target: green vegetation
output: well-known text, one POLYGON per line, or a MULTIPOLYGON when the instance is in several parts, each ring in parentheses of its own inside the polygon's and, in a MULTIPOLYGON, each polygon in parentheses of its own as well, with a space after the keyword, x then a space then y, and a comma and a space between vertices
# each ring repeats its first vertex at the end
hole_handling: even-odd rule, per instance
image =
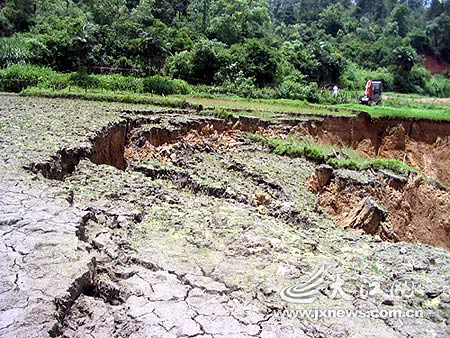
POLYGON ((194 94, 188 95, 172 95, 164 96, 148 93, 138 93, 127 91, 113 91, 102 89, 89 89, 72 86, 61 89, 49 88, 45 85, 29 88, 22 91, 23 95, 59 98, 74 98, 87 100, 145 104, 179 108, 186 105, 197 106, 201 105, 203 109, 202 114, 210 115, 227 118, 231 116, 252 116, 265 120, 286 119, 299 119, 329 116, 355 116, 361 112, 366 112, 373 118, 385 117, 390 118, 419 118, 439 120, 450 120, 450 106, 446 105, 405 101, 405 107, 417 107, 415 108, 405 108, 396 101, 392 104, 397 107, 390 107, 390 100, 385 100, 386 107, 372 107, 355 104, 333 105, 324 105, 312 104, 302 101, 282 99, 246 99, 238 97, 217 97, 205 98, 194 94))
POLYGON ((265 119, 282 118, 290 119, 302 116, 327 115, 352 116, 362 111, 369 113, 372 118, 386 117, 399 118, 424 118, 438 120, 450 120, 450 106, 434 103, 421 102, 419 96, 415 96, 416 100, 407 100, 402 96, 398 94, 383 100, 383 107, 364 106, 357 104, 358 92, 342 90, 338 97, 333 97, 329 92, 317 89, 309 92, 303 100, 299 100, 301 92, 290 91, 295 94, 278 95, 277 93, 284 88, 285 83, 276 89, 267 88, 253 91, 252 96, 257 98, 243 98, 228 91, 223 94, 212 91, 218 87, 193 86, 182 80, 174 79, 157 75, 149 77, 137 77, 114 74, 106 75, 87 74, 86 70, 82 71, 63 74, 55 71, 50 68, 31 65, 13 65, 0 71, 0 91, 22 92, 28 95, 41 95, 49 97, 68 97, 98 100, 148 104, 175 107, 181 107, 183 102, 188 102, 192 105, 201 105, 205 108, 211 110, 224 109, 235 115, 245 114, 265 119), (314 96, 321 104, 312 104, 307 102, 308 95, 314 96), (297 98, 291 99, 279 98, 285 96, 292 96, 297 98))
MULTIPOLYGON (((423 67, 422 54, 444 61, 450 61, 450 1, 350 0, 251 0, 118 0, 104 1, 82 0, 5 0, 0 2, 0 69, 29 64, 47 67, 62 74, 46 74, 49 88, 61 89, 67 83, 86 89, 98 89, 152 93, 165 95, 190 93, 192 85, 202 85, 201 92, 208 94, 235 95, 248 98, 305 100, 316 103, 336 104, 349 103, 361 94, 366 80, 375 78, 383 80, 385 90, 443 97, 450 96, 449 72, 434 76, 423 67), (342 90, 336 98, 327 92, 333 84, 339 84, 342 90), (91 75, 100 72, 104 75, 91 75), (123 75, 110 75, 119 72, 123 75)), ((18 91, 30 85, 43 85, 32 72, 13 75, 17 68, 12 68, 8 78, 2 77, 2 90, 18 91)))
POLYGON ((136 93, 153 93, 162 95, 175 94, 188 94, 191 90, 191 86, 186 82, 182 80, 172 79, 158 75, 154 76, 140 78, 115 74, 107 75, 88 75, 85 69, 78 72, 74 72, 66 74, 58 73, 47 67, 43 67, 31 65, 13 65, 0 71, 0 91, 19 92, 26 88, 33 86, 43 89, 61 90, 72 86, 82 88, 86 90, 91 89, 95 90, 114 91, 136 93))
MULTIPOLYGON (((45 67, 40 67, 32 65, 13 65, 6 69, 0 71, 0 91, 15 92, 19 92, 26 88, 30 86, 34 86, 38 84, 42 81, 50 82, 57 82, 62 76, 49 68, 45 67)), ((68 78, 64 81, 67 82, 68 78)))
POLYGON ((371 168, 377 170, 382 170, 386 169, 403 175, 413 172, 417 172, 417 170, 398 160, 381 158, 371 159, 366 158, 360 155, 354 150, 350 148, 340 148, 339 146, 331 144, 324 144, 318 143, 307 137, 298 138, 291 136, 285 139, 270 138, 257 134, 247 134, 247 137, 252 140, 267 145, 274 154, 284 155, 294 157, 304 157, 319 163, 327 164, 335 168, 358 170, 363 170, 371 168))
POLYGON ((400 104, 394 101, 388 100, 384 100, 383 102, 386 106, 379 107, 371 106, 362 106, 358 104, 349 104, 339 105, 340 109, 345 109, 356 112, 363 111, 368 113, 373 118, 379 118, 383 117, 392 118, 415 118, 420 119, 443 120, 450 120, 450 105, 420 103, 418 102, 403 102, 400 104))
MULTIPOLYGON (((239 116, 243 115, 257 117, 265 120, 284 119, 297 119, 330 116, 355 116, 361 112, 366 112, 373 118, 418 118, 438 120, 450 120, 450 106, 436 103, 427 103, 406 101, 395 98, 383 100, 383 107, 354 104, 329 105, 313 104, 303 101, 284 99, 250 99, 226 96, 216 96, 206 97, 195 92, 195 86, 191 95, 169 95, 165 96, 148 93, 136 93, 132 91, 119 91, 104 89, 88 89, 75 86, 63 87, 63 89, 55 89, 52 84, 56 82, 45 81, 37 87, 28 88, 22 91, 23 95, 52 97, 57 98, 75 98, 88 100, 147 104, 160 106, 175 107, 181 107, 188 102, 192 106, 202 106, 204 110, 202 113, 217 116, 239 116)), ((101 81, 115 76, 96 76, 101 81)), ((116 84, 101 86, 102 88, 110 88, 116 84)))

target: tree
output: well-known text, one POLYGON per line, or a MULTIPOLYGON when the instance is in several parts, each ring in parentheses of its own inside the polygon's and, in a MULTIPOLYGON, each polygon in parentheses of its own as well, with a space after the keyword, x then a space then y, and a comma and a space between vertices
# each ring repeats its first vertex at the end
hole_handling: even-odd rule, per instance
POLYGON ((298 3, 298 0, 269 0, 269 7, 273 17, 277 22, 282 22, 288 25, 295 24, 296 20, 294 13, 295 7, 298 3))
POLYGON ((35 10, 35 6, 34 1, 30 0, 5 0, 2 10, 3 15, 10 23, 13 27, 15 31, 21 32, 29 30, 32 24, 34 18, 35 10))
POLYGON ((170 57, 165 68, 169 74, 185 79, 192 83, 212 84, 216 74, 220 69, 227 66, 230 62, 231 57, 229 52, 224 44, 220 42, 206 39, 201 39, 196 43, 191 51, 183 51, 170 57))
POLYGON ((324 29, 326 33, 336 37, 339 30, 343 31, 346 23, 349 19, 346 13, 342 4, 339 3, 328 6, 319 16, 320 18, 319 21, 319 26, 324 29))
POLYGON ((356 0, 356 9, 355 13, 358 18, 364 17, 368 17, 383 23, 387 15, 385 0, 356 0))
POLYGON ((195 31, 205 34, 208 26, 210 15, 211 0, 192 0, 189 5, 187 9, 188 18, 187 23, 191 26, 193 26, 195 31))
POLYGON ((267 30, 270 22, 270 16, 266 0, 236 0, 231 2, 223 0, 214 0, 211 6, 211 19, 208 26, 207 31, 209 38, 216 39, 229 45, 237 43, 249 38, 260 38, 264 36, 265 30, 267 30))
POLYGON ((413 66, 418 59, 418 57, 415 51, 410 47, 405 47, 401 46, 394 49, 393 54, 394 58, 394 62, 397 66, 400 73, 404 74, 410 72, 413 66))
POLYGON ((260 39, 247 39, 244 43, 233 46, 232 50, 233 58, 238 64, 240 70, 242 70, 246 77, 255 79, 255 84, 258 86, 270 85, 274 83, 277 70, 277 57, 275 49, 264 40, 260 39))
MULTIPOLYGON (((307 80, 312 80, 320 67, 320 62, 315 58, 315 54, 310 44, 306 45, 301 41, 297 40, 295 41, 288 41, 284 42, 280 50, 281 57, 298 72, 306 77, 307 80)), ((288 76, 290 74, 284 74, 288 76)))
POLYGON ((443 13, 432 21, 428 23, 426 30, 430 37, 432 47, 436 49, 438 53, 438 57, 443 60, 450 61, 450 37, 449 33, 450 29, 450 15, 443 13))
POLYGON ((408 32, 410 28, 411 18, 412 20, 411 13, 412 13, 410 9, 406 3, 402 3, 395 7, 392 13, 391 12, 390 20, 397 23, 398 27, 398 33, 401 37, 405 37, 408 32))
POLYGON ((432 20, 437 17, 441 15, 444 11, 444 7, 440 0, 432 0, 430 5, 426 13, 426 17, 430 20, 432 20))

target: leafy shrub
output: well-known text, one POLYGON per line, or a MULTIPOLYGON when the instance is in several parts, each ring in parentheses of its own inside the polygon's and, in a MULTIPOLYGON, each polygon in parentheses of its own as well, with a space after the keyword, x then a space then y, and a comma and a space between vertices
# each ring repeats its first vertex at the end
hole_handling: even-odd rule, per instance
POLYGON ((25 64, 26 65, 13 65, 6 69, 0 70, 0 90, 10 92, 19 92, 28 86, 32 86, 36 85, 40 82, 48 81, 48 79, 56 77, 58 74, 49 68, 25 64))
MULTIPOLYGON (((235 94, 244 97, 253 97, 253 94, 256 90, 255 84, 255 79, 252 77, 246 77, 243 71, 239 70, 234 74, 226 76, 222 82, 222 86, 228 94, 235 94)), ((220 75, 220 70, 219 73, 220 75)))
POLYGON ((92 75, 88 75, 86 72, 82 71, 74 73, 70 73, 68 80, 69 84, 80 87, 81 88, 87 89, 98 88, 100 83, 100 81, 96 77, 92 75))
POLYGON ((99 89, 103 89, 109 91, 128 91, 138 93, 142 93, 144 90, 144 86, 143 79, 129 76, 125 76, 117 74, 110 75, 97 75, 93 76, 98 80, 98 85, 97 83, 99 89))
POLYGON ((276 89, 276 98, 281 98, 301 100, 306 100, 310 102, 316 102, 316 103, 320 101, 320 97, 317 83, 303 84, 287 80, 280 85, 276 89))
POLYGON ((45 88, 55 90, 61 90, 69 86, 69 80, 70 74, 57 73, 55 72, 52 76, 46 77, 44 77, 40 79, 37 85, 40 88, 45 88))
POLYGON ((425 83, 425 87, 424 89, 425 93, 432 96, 441 97, 450 97, 450 79, 443 74, 439 74, 434 76, 428 81, 425 83))
POLYGON ((30 61, 32 57, 32 53, 30 49, 31 39, 18 36, 15 36, 7 38, 0 38, 0 67, 8 67, 15 64, 24 64, 30 61))
POLYGON ((306 98, 305 87, 305 85, 292 81, 287 80, 283 82, 277 87, 277 98, 295 99, 302 100, 306 98))
POLYGON ((361 95, 360 91, 355 90, 351 90, 341 89, 343 90, 339 90, 338 95, 334 96, 330 90, 325 90, 319 91, 319 102, 323 104, 342 104, 354 102, 360 99, 361 95))
POLYGON ((153 93, 162 95, 179 94, 188 94, 190 91, 190 86, 184 81, 178 79, 174 80, 167 77, 156 75, 157 76, 148 77, 143 80, 143 88, 144 92, 153 93))
POLYGON ((166 60, 164 68, 166 73, 172 76, 179 78, 189 77, 192 76, 193 68, 193 53, 188 51, 183 51, 170 56, 166 60))
POLYGON ((388 91, 394 90, 394 77, 392 73, 385 68, 380 68, 375 71, 371 70, 363 69, 354 63, 349 63, 345 69, 340 76, 339 81, 342 87, 349 89, 357 90, 363 92, 366 84, 368 80, 382 80, 383 84, 383 90, 388 91))
POLYGON ((174 86, 175 90, 175 94, 187 95, 188 94, 191 92, 191 87, 186 81, 178 79, 173 79, 172 82, 174 86))

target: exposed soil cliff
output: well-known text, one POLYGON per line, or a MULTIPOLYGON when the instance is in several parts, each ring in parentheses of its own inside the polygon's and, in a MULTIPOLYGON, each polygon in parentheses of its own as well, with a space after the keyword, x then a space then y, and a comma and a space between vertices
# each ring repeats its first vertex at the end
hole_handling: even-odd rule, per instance
POLYGON ((438 122, 423 120, 373 119, 364 114, 360 114, 359 118, 327 118, 322 121, 305 122, 294 128, 294 133, 299 136, 311 136, 317 141, 324 143, 332 143, 343 146, 352 147, 362 154, 371 158, 377 157, 394 158, 414 167, 420 170, 430 177, 437 179, 450 186, 450 122, 438 122))

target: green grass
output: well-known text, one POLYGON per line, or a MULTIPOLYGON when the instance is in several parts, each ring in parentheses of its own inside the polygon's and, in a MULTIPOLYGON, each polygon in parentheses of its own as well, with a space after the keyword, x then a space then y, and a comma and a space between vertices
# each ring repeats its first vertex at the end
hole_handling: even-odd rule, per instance
POLYGON ((391 92, 383 92, 383 96, 386 96, 394 98, 407 99, 420 99, 429 98, 429 96, 426 96, 418 94, 410 94, 391 92))
POLYGON ((290 136, 285 139, 272 138, 268 138, 258 134, 247 134, 247 137, 252 140, 267 145, 274 154, 283 155, 294 157, 304 157, 313 161, 330 165, 334 168, 341 169, 363 170, 371 168, 377 170, 389 170, 397 174, 406 175, 412 172, 420 172, 412 167, 400 161, 393 159, 378 158, 374 159, 369 159, 360 155, 353 148, 342 148, 336 145, 330 144, 323 144, 315 142, 309 137, 298 138, 290 136))
POLYGON ((236 97, 226 97, 222 96, 212 97, 182 96, 173 96, 185 100, 194 105, 201 105, 206 109, 212 110, 219 109, 227 109, 238 115, 242 115, 243 112, 251 116, 267 118, 279 117, 284 114, 286 117, 298 115, 302 115, 307 116, 311 115, 336 116, 355 116, 354 112, 347 109, 336 109, 330 106, 311 104, 304 101, 285 99, 252 99, 236 97))
POLYGON ((354 112, 363 111, 368 113, 373 118, 411 118, 420 119, 441 120, 450 121, 450 106, 439 105, 425 104, 417 103, 414 109, 410 102, 409 105, 404 107, 376 106, 365 106, 357 104, 351 104, 339 105, 338 107, 350 110, 354 112), (429 105, 433 107, 426 107, 426 105, 429 105))
MULTIPOLYGON (((233 115, 242 115, 242 111, 249 115, 266 119, 271 119, 284 116, 293 118, 296 116, 354 116, 360 112, 366 112, 373 118, 409 118, 439 120, 450 120, 450 106, 434 103, 417 102, 404 99, 393 98, 383 99, 383 106, 368 106, 357 103, 333 105, 317 104, 311 104, 304 101, 285 99, 248 99, 237 97, 226 97, 222 96, 210 97, 177 96, 193 104, 200 104, 206 108, 212 110, 221 108, 231 110, 233 115)), ((408 97, 403 95, 399 97, 408 97)))
POLYGON ((287 100, 257 100, 234 97, 202 98, 186 95, 174 95, 164 96, 152 94, 136 93, 126 91, 122 92, 90 89, 84 89, 76 87, 67 88, 60 90, 32 87, 22 91, 22 95, 58 98, 72 98, 88 100, 142 104, 147 104, 179 108, 185 101, 194 106, 202 105, 206 111, 224 111, 233 116, 240 116, 244 115, 251 116, 267 120, 273 120, 278 118, 291 119, 299 118, 297 116, 353 116, 355 114, 345 109, 337 109, 324 106, 309 104, 303 101, 287 100))
POLYGON ((73 98, 89 100, 143 104, 171 107, 181 107, 184 101, 196 106, 201 105, 207 111, 224 111, 234 116, 252 116, 265 120, 309 118, 331 116, 355 116, 360 112, 366 112, 373 118, 408 118, 438 120, 450 121, 450 106, 439 104, 400 100, 396 98, 383 100, 383 106, 367 106, 356 103, 351 104, 329 105, 312 104, 302 101, 287 99, 248 99, 231 96, 203 97, 188 95, 174 95, 164 96, 152 94, 137 93, 126 91, 121 92, 89 89, 83 89, 75 87, 71 87, 60 90, 54 90, 43 88, 28 88, 23 91, 23 95, 65 98, 73 98))

